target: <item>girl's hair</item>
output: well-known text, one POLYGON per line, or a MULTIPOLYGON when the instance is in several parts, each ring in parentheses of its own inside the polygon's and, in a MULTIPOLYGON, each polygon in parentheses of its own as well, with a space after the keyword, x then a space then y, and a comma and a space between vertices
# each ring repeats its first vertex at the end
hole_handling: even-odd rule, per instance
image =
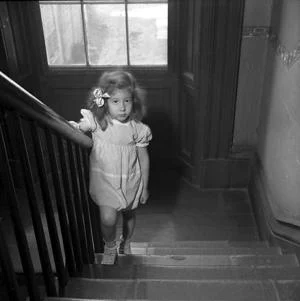
POLYGON ((104 72, 101 76, 98 82, 98 85, 92 88, 89 94, 87 101, 86 106, 93 114, 96 120, 99 124, 102 130, 106 130, 108 123, 108 109, 107 98, 104 98, 104 105, 99 107, 95 101, 95 97, 94 93, 95 89, 102 89, 103 94, 108 92, 108 95, 112 95, 116 89, 125 89, 129 91, 132 95, 133 106, 130 118, 131 119, 138 121, 142 120, 146 113, 146 108, 145 104, 146 92, 138 85, 136 79, 131 73, 120 70, 116 71, 104 72))

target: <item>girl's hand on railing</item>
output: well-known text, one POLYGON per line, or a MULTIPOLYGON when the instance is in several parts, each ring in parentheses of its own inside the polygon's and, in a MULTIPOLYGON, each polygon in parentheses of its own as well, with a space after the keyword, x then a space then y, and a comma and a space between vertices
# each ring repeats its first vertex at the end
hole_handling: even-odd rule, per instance
POLYGON ((83 132, 86 132, 90 130, 91 129, 90 124, 90 122, 84 118, 81 118, 79 122, 69 121, 70 124, 77 129, 83 132))
POLYGON ((70 124, 77 129, 79 129, 79 123, 78 123, 74 121, 69 121, 70 124))
POLYGON ((70 121, 68 122, 74 127, 82 131, 83 132, 87 132, 95 129, 96 127, 95 121, 93 121, 93 116, 90 115, 92 114, 89 110, 83 109, 82 108, 80 112, 82 116, 82 118, 78 121, 80 122, 70 121), (94 125, 92 124, 93 122, 94 124, 94 125))

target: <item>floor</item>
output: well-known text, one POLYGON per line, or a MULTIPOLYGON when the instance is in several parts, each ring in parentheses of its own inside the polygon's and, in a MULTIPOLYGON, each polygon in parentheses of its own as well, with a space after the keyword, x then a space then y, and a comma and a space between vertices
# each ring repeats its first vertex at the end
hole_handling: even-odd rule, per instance
POLYGON ((151 175, 150 188, 151 197, 146 205, 140 207, 137 211, 137 221, 135 233, 133 237, 133 241, 169 241, 192 240, 258 240, 259 238, 254 217, 252 211, 247 189, 205 190, 200 190, 193 187, 183 180, 179 178, 175 172, 170 171, 162 173, 155 173, 151 175))

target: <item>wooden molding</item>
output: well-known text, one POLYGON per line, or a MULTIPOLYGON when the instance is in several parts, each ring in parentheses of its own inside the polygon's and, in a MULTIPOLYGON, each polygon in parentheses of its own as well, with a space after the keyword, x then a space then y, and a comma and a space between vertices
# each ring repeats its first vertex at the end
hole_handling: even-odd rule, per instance
POLYGON ((183 176, 189 183, 196 187, 200 189, 218 189, 237 188, 235 189, 243 188, 247 188, 249 183, 250 176, 251 170, 251 160, 247 159, 237 159, 233 158, 229 159, 206 159, 200 160, 196 166, 187 161, 184 156, 180 156, 179 159, 180 164, 180 169, 183 176))

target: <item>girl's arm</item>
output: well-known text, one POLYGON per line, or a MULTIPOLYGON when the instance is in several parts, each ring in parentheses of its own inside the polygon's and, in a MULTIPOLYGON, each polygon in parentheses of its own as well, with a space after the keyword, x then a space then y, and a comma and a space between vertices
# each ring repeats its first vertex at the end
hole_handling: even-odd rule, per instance
POLYGON ((141 167, 142 176, 144 187, 143 186, 143 191, 141 201, 142 205, 143 203, 144 205, 149 197, 148 185, 149 179, 149 171, 150 163, 148 151, 147 147, 137 147, 139 160, 141 167))

